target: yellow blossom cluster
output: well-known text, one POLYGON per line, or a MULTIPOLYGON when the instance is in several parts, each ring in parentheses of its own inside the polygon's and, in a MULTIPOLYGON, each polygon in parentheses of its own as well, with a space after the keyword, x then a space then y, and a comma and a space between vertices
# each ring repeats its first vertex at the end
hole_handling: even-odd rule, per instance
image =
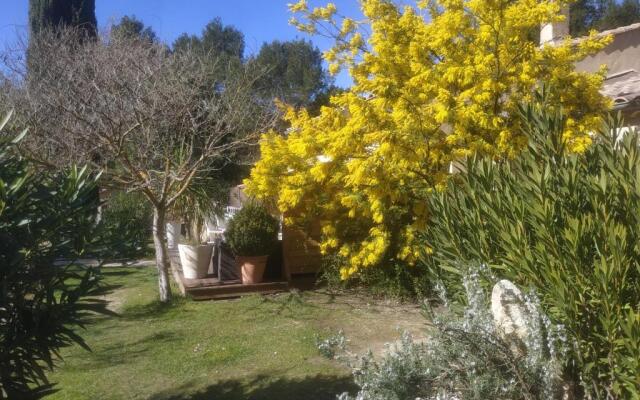
POLYGON ((570 116, 565 135, 573 151, 582 151, 590 144, 588 132, 600 123, 600 113, 608 107, 608 101, 599 92, 605 72, 590 74, 574 71, 575 62, 603 48, 611 38, 592 35, 576 44, 569 40, 557 45, 538 46, 536 33, 542 24, 561 19, 560 9, 568 4, 563 0, 422 0, 411 6, 400 7, 387 0, 359 0, 365 21, 338 16, 335 5, 312 8, 303 0, 289 7, 296 15, 292 23, 305 32, 333 29, 336 45, 324 54, 332 73, 343 67, 348 68, 354 84, 349 90, 332 97, 330 106, 322 108, 319 116, 313 118, 304 110, 287 109, 286 120, 291 124, 287 132, 269 132, 263 136, 260 159, 247 182, 249 192, 262 199, 274 199, 289 223, 310 218, 318 219, 323 227, 322 251, 339 253, 347 262, 341 273, 344 279, 360 270, 394 258, 413 263, 421 252, 415 237, 428 224, 429 212, 425 206, 425 198, 447 181, 449 164, 475 153, 504 157, 515 157, 526 141, 518 129, 517 104, 530 98, 536 87, 544 83, 551 87, 552 97, 570 116))

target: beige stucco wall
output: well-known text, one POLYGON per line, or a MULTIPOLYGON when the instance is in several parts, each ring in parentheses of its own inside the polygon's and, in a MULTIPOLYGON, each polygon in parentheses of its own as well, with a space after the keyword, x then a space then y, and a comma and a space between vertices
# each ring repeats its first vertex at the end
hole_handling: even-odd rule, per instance
POLYGON ((635 109, 631 110, 626 110, 623 114, 625 122, 628 126, 634 126, 637 130, 639 126, 640 128, 640 110, 635 109))
POLYGON ((640 29, 635 29, 626 32, 620 33, 614 36, 613 42, 604 49, 595 55, 588 57, 584 60, 576 64, 576 68, 580 71, 592 72, 596 72, 602 64, 608 65, 608 75, 633 69, 640 72, 640 29))
POLYGON ((227 205, 232 207, 241 208, 248 201, 248 197, 244 191, 244 185, 238 185, 230 189, 229 196, 229 201, 227 205))

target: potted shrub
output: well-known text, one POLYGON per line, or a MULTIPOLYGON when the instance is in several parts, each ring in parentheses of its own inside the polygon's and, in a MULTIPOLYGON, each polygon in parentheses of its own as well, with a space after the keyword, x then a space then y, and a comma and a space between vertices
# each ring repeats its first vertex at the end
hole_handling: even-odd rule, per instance
POLYGON ((196 240, 192 240, 178 245, 179 254, 182 267, 182 271, 185 278, 190 279, 198 279, 206 277, 212 257, 213 245, 214 244, 202 243, 196 240))
POLYGON ((231 218, 224 235, 236 256, 237 263, 240 268, 243 284, 258 283, 262 281, 268 256, 272 251, 277 241, 279 223, 263 206, 256 203, 248 203, 231 218))

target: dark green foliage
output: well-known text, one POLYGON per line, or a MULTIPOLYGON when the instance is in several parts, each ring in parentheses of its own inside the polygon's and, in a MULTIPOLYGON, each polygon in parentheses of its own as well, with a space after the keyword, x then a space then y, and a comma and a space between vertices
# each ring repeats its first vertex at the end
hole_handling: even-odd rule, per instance
POLYGON ((244 36, 239 30, 232 26, 225 26, 222 22, 220 18, 216 18, 206 25, 200 37, 192 35, 183 34, 176 39, 173 45, 174 51, 181 51, 189 49, 200 51, 215 57, 223 55, 229 58, 243 59, 245 43, 244 36))
POLYGON ((340 94, 346 90, 342 88, 334 85, 329 85, 329 86, 315 95, 312 102, 307 106, 307 111, 313 116, 319 115, 321 108, 325 106, 329 105, 331 97, 340 94))
POLYGON ((103 207, 102 217, 98 227, 99 237, 98 241, 101 246, 100 256, 104 259, 130 259, 144 256, 150 253, 151 230, 152 226, 153 211, 147 199, 141 193, 132 193, 118 192, 111 195, 103 207))
POLYGON ((373 295, 385 297, 390 297, 402 300, 412 300, 426 298, 431 292, 431 288, 429 282, 425 277, 426 273, 423 265, 411 266, 397 260, 391 260, 378 268, 368 268, 361 270, 354 279, 356 283, 367 289, 373 295))
POLYGON ((556 322, 564 325, 575 346, 568 373, 576 382, 582 381, 584 391, 591 398, 637 398, 640 394, 640 259, 640 163, 639 134, 632 130, 617 141, 614 133, 623 123, 615 121, 593 136, 594 144, 582 155, 568 154, 561 135, 567 119, 562 111, 548 106, 541 95, 537 103, 522 108, 523 127, 531 142, 523 154, 513 161, 501 162, 485 159, 471 159, 466 163, 467 172, 459 175, 444 192, 434 195, 429 205, 432 217, 423 239, 434 251, 432 256, 425 255, 424 264, 431 267, 432 278, 447 283, 450 291, 459 293, 459 265, 478 261, 488 263, 498 274, 526 287, 534 287, 541 296, 547 311, 556 322))
POLYGON ((245 42, 244 41, 244 36, 239 30, 232 26, 225 26, 222 22, 220 18, 216 18, 206 25, 201 36, 201 44, 203 49, 214 54, 225 54, 231 57, 242 59, 244 55, 245 42))
POLYGON ((178 52, 183 51, 194 50, 199 49, 201 44, 199 37, 195 35, 191 35, 183 33, 175 40, 172 46, 173 50, 178 52))
POLYGON ((347 288, 352 282, 352 280, 342 280, 340 274, 340 268, 345 264, 345 260, 337 254, 328 254, 323 256, 319 273, 317 279, 318 283, 325 285, 332 291, 347 288))
POLYGON ((375 297, 389 298, 412 301, 429 297, 432 293, 431 282, 426 278, 427 274, 424 265, 411 266, 397 260, 390 260, 378 267, 363 269, 347 280, 341 280, 340 269, 348 262, 337 254, 330 254, 323 257, 321 268, 318 278, 319 283, 326 286, 331 290, 354 289, 375 297))
POLYGON ((211 84, 215 86, 226 79, 233 79, 246 73, 243 63, 244 61, 244 49, 245 47, 244 36, 239 30, 232 26, 223 24, 220 18, 216 18, 205 26, 200 36, 184 34, 180 35, 173 43, 173 50, 176 52, 194 52, 208 62, 212 71, 212 80, 211 84))
POLYGON ((44 29, 54 29, 61 26, 78 28, 82 30, 89 36, 96 36, 97 32, 97 20, 95 14, 95 0, 30 0, 29 5, 29 19, 30 33, 37 34, 44 29))
POLYGON ((313 115, 317 114, 321 106, 327 104, 331 93, 336 92, 340 89, 331 86, 332 80, 323 68, 323 61, 321 51, 306 40, 295 40, 283 42, 277 41, 263 44, 258 55, 246 61, 244 57, 245 42, 243 34, 233 26, 224 25, 220 18, 216 18, 203 29, 202 35, 181 34, 174 42, 172 47, 175 52, 193 51, 210 59, 214 76, 219 78, 232 76, 237 72, 241 72, 243 63, 251 70, 250 74, 257 78, 254 87, 257 93, 263 98, 271 99, 275 98, 297 107, 310 107, 310 111, 313 115))
POLYGON ((151 27, 147 26, 141 21, 134 16, 125 16, 121 18, 120 22, 111 28, 111 37, 115 39, 126 39, 135 38, 152 43, 157 41, 158 39, 156 34, 151 27))
POLYGON ((599 20, 602 18, 602 11, 598 6, 598 1, 590 0, 578 0, 570 6, 569 29, 571 35, 576 36, 580 36, 588 34, 589 30, 594 29, 599 20))
POLYGON ((38 171, 16 152, 17 140, 3 133, 0 137, 0 372, 0 398, 23 399, 41 396, 53 390, 45 375, 46 369, 53 368, 60 348, 75 343, 87 348, 83 340, 74 330, 93 312, 104 311, 105 302, 87 297, 96 294, 98 280, 95 270, 75 267, 67 264, 82 254, 87 244, 94 235, 94 223, 97 201, 95 179, 91 178, 86 170, 73 168, 66 173, 50 174, 38 171))
POLYGON ((278 222, 263 206, 256 203, 250 203, 243 206, 229 222, 225 234, 225 238, 235 253, 241 256, 261 256, 270 254, 274 248, 277 241, 277 237, 279 226, 278 222))
POLYGON ((629 25, 640 21, 640 0, 623 0, 620 2, 613 0, 579 0, 571 5, 570 12, 570 31, 571 35, 576 36, 586 35, 592 28, 599 31, 629 25))
POLYGON ((640 21, 640 0, 623 0, 619 4, 615 3, 610 5, 602 19, 599 25, 600 30, 610 29, 635 23, 640 21))
POLYGON ((268 97, 275 97, 286 103, 299 107, 309 105, 320 95, 326 91, 330 79, 323 67, 323 61, 321 51, 306 40, 294 40, 285 42, 275 41, 263 44, 256 58, 251 61, 266 72, 257 82, 257 88, 262 94, 268 97))

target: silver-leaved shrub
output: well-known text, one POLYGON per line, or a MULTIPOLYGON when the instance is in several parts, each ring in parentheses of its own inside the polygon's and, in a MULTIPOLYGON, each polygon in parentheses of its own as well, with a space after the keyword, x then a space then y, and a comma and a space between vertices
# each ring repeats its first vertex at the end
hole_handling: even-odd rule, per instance
POLYGON ((405 332, 399 342, 391 345, 382 357, 376 357, 370 352, 352 363, 354 381, 361 388, 354 398, 346 393, 338 396, 338 400, 490 400, 539 400, 560 399, 566 389, 561 374, 567 347, 566 340, 561 327, 555 327, 541 310, 537 296, 533 293, 524 294, 523 303, 526 328, 528 333, 524 339, 524 346, 517 339, 506 337, 496 325, 491 311, 486 289, 481 283, 492 279, 485 267, 468 271, 463 278, 467 304, 462 310, 455 310, 455 306, 445 306, 435 310, 425 304, 425 308, 433 323, 426 340, 418 341, 405 332))

